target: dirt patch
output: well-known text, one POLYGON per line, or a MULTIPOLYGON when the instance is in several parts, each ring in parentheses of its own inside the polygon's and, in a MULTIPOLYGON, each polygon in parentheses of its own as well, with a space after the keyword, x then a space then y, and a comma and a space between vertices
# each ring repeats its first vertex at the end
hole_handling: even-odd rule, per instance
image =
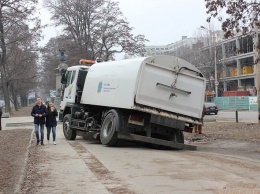
POLYGON ((202 134, 196 134, 184 133, 186 143, 197 146, 199 151, 203 151, 209 153, 216 153, 237 156, 245 157, 258 160, 260 159, 260 129, 258 123, 231 123, 217 122, 215 123, 206 123, 203 127, 202 134))
POLYGON ((194 141, 209 142, 217 139, 220 140, 230 139, 233 140, 242 141, 255 142, 260 143, 260 125, 257 123, 233 123, 213 122, 211 123, 205 123, 202 130, 202 134, 187 133, 183 134, 185 135, 185 139, 189 141, 194 141))
POLYGON ((17 111, 13 108, 12 107, 12 112, 11 117, 20 117, 29 116, 31 115, 32 107, 36 104, 30 104, 30 105, 26 107, 22 107, 17 111))
POLYGON ((15 129, 13 130, 4 130, 0 131, 0 151, 1 155, 0 160, 0 193, 14 193, 19 182, 19 179, 24 168, 26 164, 25 163, 25 159, 28 146, 30 142, 30 139, 32 131, 31 129, 15 129))
POLYGON ((37 191, 37 187, 39 187, 42 183, 43 185, 43 180, 42 182, 44 175, 46 178, 48 174, 47 172, 43 173, 39 172, 37 168, 37 164, 41 163, 45 158, 41 156, 43 156, 44 152, 41 145, 36 146, 35 144, 35 140, 34 139, 31 143, 31 146, 29 150, 29 156, 26 171, 23 182, 22 187, 19 193, 21 194, 25 194, 34 193, 37 191))
POLYGON ((206 123, 204 127, 203 128, 203 133, 213 138, 222 139, 231 139, 240 140, 251 141, 255 142, 256 141, 260 142, 260 125, 257 123, 221 123, 216 122, 218 123, 206 123))
MULTIPOLYGON (((33 140, 34 141, 30 142, 31 134, 34 127, 29 127, 32 129, 26 129, 26 126, 33 126, 32 122, 28 123, 7 123, 8 130, 4 130, 0 131, 0 154, 1 152, 0 161, 0 194, 9 193, 14 193, 17 188, 21 187, 20 193, 33 193, 39 184, 40 177, 44 175, 38 173, 36 168, 36 164, 39 164, 43 158, 41 158, 43 151, 41 146, 35 146, 34 133, 33 136, 33 140), (24 164, 26 157, 28 157, 27 163, 24 164), (24 167, 25 171, 23 175, 21 173, 24 167), (17 129, 12 129, 12 127, 21 127, 17 129), (27 150, 29 151, 27 156, 26 155, 27 150), (23 180, 20 180, 22 176, 23 180), (29 150, 27 149, 29 146, 29 150)), ((19 117, 30 116, 32 108, 34 104, 32 104, 27 107, 23 107, 16 111, 12 109, 11 117, 19 117)))

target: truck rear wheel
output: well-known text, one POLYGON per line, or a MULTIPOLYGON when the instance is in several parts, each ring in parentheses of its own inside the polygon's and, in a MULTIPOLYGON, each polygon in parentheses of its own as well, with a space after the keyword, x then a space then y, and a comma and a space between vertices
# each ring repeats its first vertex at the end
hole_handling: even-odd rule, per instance
POLYGON ((71 114, 67 114, 63 119, 63 131, 64 135, 67 140, 75 140, 76 136, 76 132, 75 130, 71 130, 70 125, 71 118, 71 114))
POLYGON ((114 146, 116 145, 118 141, 117 134, 117 130, 121 128, 120 114, 118 111, 114 110, 110 110, 106 115, 101 127, 100 139, 102 144, 110 146, 114 146))

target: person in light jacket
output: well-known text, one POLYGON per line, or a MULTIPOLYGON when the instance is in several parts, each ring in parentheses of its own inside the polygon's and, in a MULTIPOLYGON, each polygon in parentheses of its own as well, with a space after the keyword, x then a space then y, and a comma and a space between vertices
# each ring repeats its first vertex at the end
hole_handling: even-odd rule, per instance
POLYGON ((56 145, 56 127, 57 125, 56 116, 58 116, 58 113, 52 102, 48 102, 47 111, 46 121, 47 133, 47 140, 49 144, 50 138, 50 133, 52 130, 53 144, 56 145))
POLYGON ((44 130, 45 118, 47 114, 46 110, 46 106, 42 103, 42 101, 40 97, 37 97, 36 103, 35 107, 34 105, 31 112, 31 116, 35 117, 34 118, 35 133, 37 141, 37 145, 36 143, 37 146, 41 140, 41 145, 44 145, 43 140, 44 142, 44 130), (39 129, 40 127, 41 138, 39 138, 39 129))

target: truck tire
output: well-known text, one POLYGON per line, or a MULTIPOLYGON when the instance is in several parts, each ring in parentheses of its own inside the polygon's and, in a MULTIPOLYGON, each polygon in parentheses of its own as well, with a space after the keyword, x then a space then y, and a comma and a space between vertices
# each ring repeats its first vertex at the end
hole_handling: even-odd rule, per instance
POLYGON ((64 135, 67 140, 75 140, 76 136, 76 132, 75 130, 71 130, 70 125, 71 118, 71 114, 67 114, 63 119, 63 131, 64 135))
POLYGON ((121 127, 120 114, 118 111, 114 110, 110 110, 106 115, 101 127, 100 139, 102 144, 110 146, 114 146, 117 144, 118 140, 117 136, 117 132, 121 127))

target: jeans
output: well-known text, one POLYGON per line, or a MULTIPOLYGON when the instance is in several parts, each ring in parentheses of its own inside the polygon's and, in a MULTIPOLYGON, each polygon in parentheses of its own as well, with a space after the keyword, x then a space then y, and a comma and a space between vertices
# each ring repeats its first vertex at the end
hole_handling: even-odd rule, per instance
POLYGON ((47 127, 47 140, 49 140, 51 130, 52 128, 53 140, 54 142, 56 138, 56 127, 47 127))
POLYGON ((39 137, 39 126, 40 126, 41 140, 42 143, 44 139, 44 124, 35 124, 35 132, 37 140, 37 142, 40 142, 39 137))

